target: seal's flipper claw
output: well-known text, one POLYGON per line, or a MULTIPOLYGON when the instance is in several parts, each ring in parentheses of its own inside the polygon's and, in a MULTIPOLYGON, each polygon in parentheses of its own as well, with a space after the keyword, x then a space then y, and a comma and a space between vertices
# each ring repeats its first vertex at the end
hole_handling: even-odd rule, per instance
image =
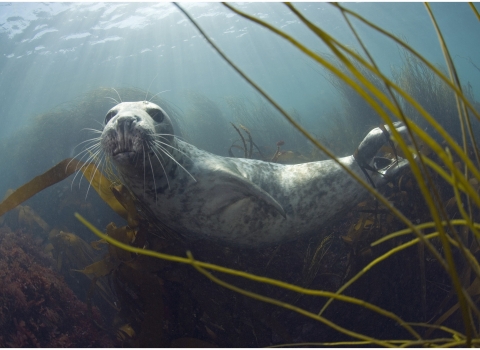
POLYGON ((401 159, 397 160, 391 161, 391 164, 387 165, 383 169, 379 169, 378 172, 383 175, 383 182, 387 182, 395 178, 405 169, 409 167, 409 163, 408 160, 404 159, 401 159))

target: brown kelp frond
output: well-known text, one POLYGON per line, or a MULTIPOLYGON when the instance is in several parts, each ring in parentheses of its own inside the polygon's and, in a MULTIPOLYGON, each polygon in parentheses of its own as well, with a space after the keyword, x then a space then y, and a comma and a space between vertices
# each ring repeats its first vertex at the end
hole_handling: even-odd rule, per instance
MULTIPOLYGON (((229 65, 233 68, 253 87, 279 111, 290 123, 318 148, 334 161, 360 184, 367 189, 384 205, 408 226, 415 230, 414 225, 399 211, 388 202, 380 193, 376 191, 363 179, 353 172, 336 158, 334 154, 320 143, 304 128, 298 123, 277 103, 252 80, 235 65, 216 45, 204 32, 192 18, 177 4, 176 5, 196 27, 210 44, 222 57, 229 65)), ((260 24, 265 26, 272 31, 284 37, 288 38, 289 41, 294 43, 299 46, 302 51, 310 56, 315 54, 297 42, 286 34, 271 26, 251 16, 249 16, 233 8, 229 4, 224 5, 228 7, 240 15, 260 24)), ((421 234, 417 232, 424 243, 428 245, 427 241, 423 240, 421 234)), ((326 63, 329 67, 338 72, 331 64, 326 63)), ((442 258, 437 254, 440 262, 445 265, 442 258)), ((398 141, 402 139, 397 134, 395 139, 398 141)), ((429 246, 430 250, 435 251, 433 247, 429 246)), ((344 76, 339 72, 339 76, 344 76)), ((360 92, 364 91, 360 87, 360 92)))
MULTIPOLYGON (((262 149, 266 154, 271 150, 271 146, 280 139, 285 140, 294 149, 299 151, 309 149, 311 146, 306 142, 305 138, 282 117, 268 102, 263 99, 249 100, 250 99, 233 96, 229 96, 224 99, 229 110, 232 119, 236 125, 242 125, 247 126, 253 140, 257 140, 258 144, 252 144, 257 150, 262 149)), ((293 109, 290 114, 298 123, 301 118, 299 112, 293 109)), ((261 160, 267 160, 268 157, 261 156, 261 160)))
POLYGON ((391 39, 405 49, 411 53, 420 60, 426 65, 454 91, 463 101, 468 107, 475 116, 480 119, 480 114, 468 100, 446 76, 433 64, 421 55, 409 45, 407 43, 380 27, 367 20, 355 12, 346 8, 338 3, 332 3, 332 5, 338 7, 341 11, 346 13, 356 18, 368 26, 391 39))
MULTIPOLYGON (((478 197, 474 184, 470 179, 469 172, 477 184, 480 179, 480 171, 471 159, 467 150, 465 128, 461 126, 463 143, 463 148, 459 145, 444 127, 434 119, 422 105, 385 75, 379 71, 372 59, 368 62, 352 50, 312 23, 291 4, 286 5, 315 35, 322 40, 346 69, 344 70, 314 52, 291 36, 260 19, 245 13, 228 4, 224 5, 240 16, 256 23, 283 38, 329 71, 361 96, 392 130, 393 138, 398 144, 399 152, 409 161, 418 187, 426 203, 437 232, 426 235, 415 227, 410 221, 358 177, 355 178, 365 187, 387 208, 393 212, 415 233, 417 241, 408 243, 412 245, 421 242, 448 273, 460 303, 466 333, 465 344, 470 345, 473 337, 477 335, 473 321, 469 315, 469 310, 477 314, 474 305, 460 282, 452 249, 458 249, 462 257, 471 265, 473 257, 460 240, 458 233, 450 223, 447 211, 442 202, 440 190, 434 184, 432 177, 438 172, 454 188, 464 192, 467 196, 467 212, 460 208, 462 201, 457 190, 454 194, 460 215, 465 218, 475 209, 470 206, 470 199, 477 203, 478 197), (444 141, 438 142, 417 124, 406 116, 399 101, 409 104, 444 141), (393 127, 392 115, 404 122, 414 143, 413 148, 408 145, 393 127), (433 151, 436 157, 435 163, 420 155, 416 140, 433 151), (365 68, 383 82, 389 93, 366 77, 365 68), (452 150, 459 161, 465 168, 465 174, 460 173, 456 163, 448 149, 452 150), (439 238, 441 246, 431 244, 429 240, 435 237, 439 238), (427 164, 433 172, 426 169, 427 164), (444 166, 438 165, 439 160, 444 166), (443 223, 447 226, 445 230, 443 223)), ((447 64, 452 72, 452 79, 447 78, 441 71, 415 51, 407 44, 391 34, 367 21, 357 14, 334 3, 344 14, 354 17, 395 41, 423 63, 452 90, 457 99, 457 112, 461 122, 466 121, 471 143, 476 146, 468 116, 469 111, 479 118, 480 114, 474 108, 474 104, 463 94, 459 81, 455 80, 453 62, 447 58, 447 64)), ((218 47, 208 37, 193 19, 179 7, 213 47, 225 60, 233 68, 278 110, 307 138, 334 160, 332 153, 320 144, 316 140, 224 55, 218 47)), ((474 220, 463 220, 472 232, 474 238, 478 241, 474 220)), ((383 259, 390 257, 400 246, 383 255, 383 259)), ((476 148, 473 153, 478 160, 476 148)), ((439 39, 444 47, 443 40, 439 39)))
POLYGON ((236 139, 230 147, 228 152, 231 157, 235 157, 232 152, 232 148, 238 148, 244 152, 244 158, 252 159, 253 153, 253 147, 255 146, 260 157, 260 159, 264 160, 263 155, 259 148, 253 141, 252 134, 251 136, 250 130, 241 124, 240 123, 238 128, 232 121, 231 124, 235 130, 239 135, 243 144, 243 148, 236 145, 237 140, 236 139), (245 139, 240 129, 246 133, 248 137, 248 149, 247 144, 245 139))
POLYGON ((240 131, 235 124, 231 123, 232 127, 236 130, 240 137, 243 144, 244 156, 244 158, 251 158, 248 155, 247 147, 245 139, 240 131))
POLYGON ((250 131, 244 126, 240 124, 239 126, 248 136, 249 142, 249 146, 248 151, 247 158, 250 159, 252 158, 253 146, 253 140, 250 131))
MULTIPOLYGON (((391 79, 381 73, 347 17, 356 15, 337 4, 368 57, 368 61, 312 23, 291 4, 287 4, 290 10, 331 49, 335 62, 314 52, 294 38, 261 20, 228 6, 234 12, 259 24, 284 38, 328 70, 350 97, 351 103, 362 104, 389 125, 398 148, 387 147, 383 151, 390 160, 399 156, 409 158, 414 174, 405 174, 397 181, 389 183, 382 195, 370 187, 363 177, 356 177, 379 201, 365 200, 345 216, 342 238, 349 252, 346 272, 331 289, 337 292, 325 291, 320 287, 304 288, 317 274, 317 270, 332 243, 326 230, 311 240, 312 246, 303 261, 303 283, 288 283, 254 274, 235 270, 194 259, 192 253, 180 258, 181 253, 163 254, 163 246, 150 246, 143 225, 151 225, 138 216, 135 200, 123 186, 114 186, 91 164, 80 167, 87 179, 107 203, 128 221, 128 225, 120 228, 110 223, 105 236, 77 214, 77 218, 109 245, 106 259, 82 267, 82 272, 95 280, 108 275, 123 275, 125 284, 118 288, 135 321, 143 326, 129 327, 124 323, 123 338, 132 338, 138 328, 142 329, 141 339, 157 339, 155 345, 168 345, 164 331, 149 321, 155 316, 163 322, 165 310, 163 303, 165 289, 151 262, 159 259, 189 265, 212 282, 242 295, 298 313, 323 324, 354 340, 318 344, 323 345, 440 346, 467 346, 480 344, 478 325, 480 314, 477 306, 480 292, 479 236, 480 228, 480 171, 472 160, 476 157, 475 142, 469 123, 468 110, 476 104, 452 74, 451 79, 437 74, 442 70, 425 62, 404 43, 406 67, 391 79), (407 296, 417 299, 420 310, 413 314, 426 321, 428 316, 434 324, 405 322, 402 314, 370 298, 360 298, 355 295, 355 287, 372 275, 377 284, 382 278, 372 270, 395 262, 405 270, 418 270, 418 292, 407 296), (397 340, 389 335, 371 336, 368 330, 349 329, 322 312, 334 301, 349 308, 355 304, 383 320, 393 320, 401 331, 397 340), (463 143, 459 145, 450 128, 437 119, 436 113, 421 99, 428 95, 436 96, 436 92, 445 97, 446 107, 458 115, 463 143), (311 296, 326 298, 326 304, 316 298, 317 303, 302 307, 283 298, 274 298, 240 283, 246 280, 276 287, 280 292, 292 291, 296 297, 311 296), (433 315, 426 305, 438 305, 426 292, 427 286, 441 284, 446 296, 433 315), (393 117, 404 121, 412 139, 406 143, 392 127, 393 117), (435 272, 441 272, 439 280, 428 281, 425 270, 433 267, 435 272), (465 332, 449 326, 460 315, 463 319, 465 332), (131 304, 145 302, 143 319, 131 304), (419 81, 431 85, 432 91, 415 90, 419 81), (143 265, 137 261, 145 256, 156 258, 143 265), (467 146, 466 130, 470 135, 473 150, 467 146), (423 129, 426 125, 438 134, 433 135, 423 129), (434 339, 428 339, 431 332, 439 335, 434 339), (411 261, 399 260, 407 254, 411 261), (221 280, 217 273, 227 274, 221 280), (346 288, 353 296, 344 295, 346 288), (139 286, 135 291, 127 285, 139 286), (241 277, 233 281, 227 277, 241 277)), ((284 110, 233 64, 203 32, 199 26, 186 14, 219 53, 310 141, 336 161, 334 154, 303 128, 298 120, 284 110)), ((0 205, 0 212, 7 210, 60 178, 48 175, 45 180, 26 185, 0 205)), ((234 143, 231 148, 241 148, 246 157, 252 157, 256 127, 236 119, 249 127, 253 134, 240 127, 234 127, 242 138, 243 148, 234 143)), ((193 100, 206 111, 213 106, 208 99, 196 95, 193 100)), ((274 160, 280 162, 284 137, 278 137, 272 143, 278 142, 274 160)), ((399 273, 397 290, 388 297, 393 299, 403 289, 405 276, 399 273)), ((237 113, 250 113, 251 109, 237 104, 237 113)), ((216 333, 205 324, 206 332, 214 339, 216 333)), ((173 271, 168 282, 180 280, 173 271)), ((263 103, 263 110, 271 115, 268 105, 263 103)), ((447 57, 449 68, 454 71, 453 62, 447 57)), ((193 344, 180 338, 178 344, 193 344)), ((206 123, 206 128, 213 130, 213 126, 206 123)), ((281 327, 276 327, 277 333, 281 335, 281 327)), ((379 286, 377 292, 385 293, 379 286)), ((207 313, 201 318, 208 319, 207 313)))
POLYGON ((332 245, 333 233, 331 233, 321 240, 321 242, 316 246, 311 247, 311 242, 309 245, 304 261, 304 268, 302 272, 302 285, 308 288, 315 277, 319 271, 322 260, 332 245))
MULTIPOLYGON (((288 40, 298 48, 321 64, 347 83, 353 88, 366 100, 370 103, 375 110, 393 130, 394 137, 411 165, 413 173, 417 179, 421 191, 428 205, 437 225, 442 239, 445 252, 446 262, 440 254, 420 232, 414 231, 418 237, 429 249, 434 254, 436 258, 450 274, 461 299, 463 295, 459 289, 458 278, 455 272, 455 267, 449 246, 446 246, 445 239, 445 234, 442 227, 438 224, 441 220, 434 201, 430 192, 424 184, 422 173, 405 143, 392 126, 392 122, 378 103, 369 94, 364 91, 364 87, 367 87, 385 106, 389 107, 390 111, 398 116, 402 115, 389 100, 386 96, 381 94, 378 89, 360 74, 346 57, 340 54, 338 55, 342 62, 346 64, 355 76, 365 86, 362 87, 334 66, 301 44, 291 37, 266 23, 233 8, 229 5, 225 5, 238 14, 260 24, 265 27, 288 40)), ((422 108, 403 92, 396 89, 403 97, 416 104, 416 106, 437 129, 444 131, 422 108)), ((428 135, 410 123, 405 123, 410 127, 418 134, 421 133, 424 141, 430 144, 435 145, 435 144, 428 135)), ((335 53, 339 53, 333 46, 333 41, 328 41, 329 37, 320 31, 320 36, 335 53)), ((456 151, 462 155, 462 151, 447 134, 446 137, 456 147, 456 151)), ((411 223, 405 218, 404 222, 411 227, 413 227, 411 223)), ((389 83, 388 79, 382 76, 385 82, 389 83)), ((382 197, 376 196, 385 204, 382 197)), ((440 147, 440 152, 446 153, 440 147)), ((476 170, 471 162, 470 166, 476 170)), ((465 156, 466 162, 470 161, 465 156)), ((395 87, 393 83, 389 85, 395 87)), ((466 311, 463 307, 461 311, 466 311)))
MULTIPOLYGON (((398 142, 410 163, 417 178, 422 178, 420 170, 416 166, 412 154, 408 152, 406 145, 401 138, 393 126, 392 122, 377 102, 367 91, 363 86, 361 86, 335 66, 306 47, 287 34, 270 25, 267 23, 240 11, 227 4, 224 5, 236 13, 265 27, 289 41, 296 47, 331 71, 347 83, 366 100, 368 101, 378 114, 382 116, 392 130, 394 139, 398 142)), ((296 122, 274 101, 250 79, 242 72, 216 47, 214 43, 210 43, 227 61, 245 79, 259 92, 266 98, 300 131, 313 143, 337 163, 358 182, 378 198, 380 202, 396 214, 408 227, 413 227, 413 224, 397 210, 389 204, 387 200, 377 192, 362 179, 354 174, 337 160, 333 154, 316 140, 301 126, 296 122)), ((364 84, 368 88, 376 92, 378 89, 365 79, 363 79, 350 62, 349 66, 355 74, 356 78, 364 84)), ((388 98, 380 93, 375 96, 385 105, 392 107, 393 112, 398 112, 391 103, 388 98)), ((427 241, 423 241, 442 263, 446 268, 446 264, 440 256, 427 241)), ((432 201, 428 193, 429 206, 433 207, 432 201)), ((423 185, 422 192, 428 192, 423 185)), ((422 240, 421 234, 417 233, 422 240)), ((197 25, 197 29, 201 30, 197 25)), ((416 130, 417 133, 421 131, 416 130)), ((194 24, 194 21, 190 18, 194 24)))
POLYGON ((480 14, 476 8, 474 4, 475 3, 469 2, 469 4, 472 10, 476 16, 479 21, 480 21, 480 14))
POLYGON ((368 342, 371 344, 379 345, 385 347, 396 347, 392 344, 390 344, 386 341, 380 340, 351 331, 336 324, 323 317, 317 315, 313 313, 290 304, 281 301, 239 288, 216 277, 200 266, 199 262, 195 260, 190 252, 186 253, 193 267, 210 280, 226 288, 241 294, 260 301, 278 306, 295 312, 318 321, 350 337, 363 340, 368 342))
MULTIPOLYGON (((464 152, 467 153, 467 139, 465 129, 465 124, 472 144, 477 163, 480 167, 480 158, 478 152, 477 144, 473 132, 469 114, 464 102, 459 97, 459 95, 455 95, 456 106, 462 134, 464 152)), ((425 6, 431 19, 437 34, 448 69, 451 81, 461 93, 463 97, 462 86, 459 79, 458 74, 443 36, 431 9, 429 4, 425 2, 425 6)), ((466 165, 465 167, 466 177, 468 171, 466 165)), ((471 211, 470 207, 468 211, 471 211)))
MULTIPOLYGON (((79 214, 75 212, 75 217, 100 238, 105 240, 113 246, 128 252, 149 256, 164 260, 185 264, 189 264, 198 269, 209 278, 219 284, 240 293, 254 298, 258 300, 265 301, 300 313, 306 316, 322 322, 343 333, 356 338, 370 341, 376 345, 391 346, 388 343, 369 337, 349 331, 335 324, 320 316, 286 303, 250 292, 246 291, 222 281, 210 274, 206 269, 215 271, 248 279, 261 283, 265 283, 306 295, 330 297, 349 303, 360 305, 384 316, 396 320, 402 327, 406 324, 399 317, 389 312, 367 302, 343 295, 338 295, 334 293, 325 291, 308 289, 273 279, 227 268, 217 265, 203 262, 195 260, 191 255, 186 258, 157 252, 146 249, 134 247, 119 241, 101 232, 79 214)), ((409 326, 403 327, 417 339, 421 337, 409 326)))
POLYGON ((0 203, 0 216, 3 216, 7 212, 11 210, 42 190, 66 178, 72 174, 77 170, 75 162, 69 163, 71 159, 66 159, 50 169, 43 174, 38 176, 12 193, 0 203))
MULTIPOLYGON (((415 106, 421 114, 445 139, 455 150, 470 169, 475 172, 477 177, 479 175, 478 171, 461 149, 441 126, 414 100, 407 94, 400 89, 387 78, 349 48, 337 42, 330 36, 311 23, 290 5, 289 6, 305 24, 315 32, 338 56, 337 56, 362 83, 367 87, 367 91, 373 91, 376 97, 389 108, 391 112, 405 121, 402 111, 389 102, 388 97, 383 95, 375 86, 362 76, 353 63, 348 60, 344 55, 339 52, 333 44, 337 45, 343 50, 347 52, 366 67, 379 76, 387 85, 391 87, 404 98, 415 106)), ((293 43, 301 50, 331 71, 347 83, 353 88, 374 107, 376 112, 383 118, 385 122, 389 123, 389 120, 385 113, 375 103, 370 97, 367 92, 361 91, 363 89, 342 72, 340 72, 323 59, 284 33, 278 31, 277 33, 293 43)), ((414 124, 410 123, 406 123, 407 127, 413 128, 416 134, 421 133, 424 140, 429 137, 414 124)), ((261 21, 256 21, 273 31, 276 31, 270 26, 261 21)), ((255 21, 252 17, 235 10, 239 14, 255 21)), ((433 142, 430 137, 429 142, 433 142)), ((413 169, 417 175, 417 170, 413 169)), ((436 68, 435 73, 439 72, 436 68)), ((399 146, 403 147, 401 142, 399 146)), ((413 163, 411 167, 415 168, 413 163)), ((407 155, 407 159, 411 160, 407 155)), ((441 148, 437 147, 442 152, 441 148)))
MULTIPOLYGON (((382 96, 381 91, 375 91, 376 87, 367 79, 362 74, 355 65, 355 64, 347 60, 347 58, 340 53, 333 44, 335 44, 349 52, 353 57, 359 61, 366 67, 370 69, 377 74, 390 86, 397 88, 390 81, 379 72, 375 71, 374 67, 369 66, 362 58, 341 44, 337 42, 327 34, 319 28, 315 26, 304 17, 291 5, 289 6, 305 24, 321 38, 323 39, 326 44, 330 47, 341 61, 348 67, 350 71, 368 87, 370 91, 378 92, 374 96, 382 96)), ((391 108, 394 106, 389 106, 392 112, 396 112, 397 116, 404 116, 401 110, 399 110, 397 105, 397 110, 391 108)), ((405 98, 411 100, 410 96, 405 96, 404 92, 395 90, 405 98)), ((314 56, 313 58, 325 65, 320 58, 314 56)), ((441 128, 438 124, 433 121, 432 125, 437 128, 441 128)), ((380 113, 381 117, 385 117, 384 113, 380 113)), ((427 116, 430 122, 432 120, 430 116, 427 116)), ((381 101, 388 101, 384 97, 381 101)), ((345 75, 340 77, 345 80, 345 75)), ((422 115, 427 114, 422 110, 422 115)), ((388 118, 383 120, 388 123, 388 118)), ((337 72, 333 69, 333 73, 337 74, 337 72)), ((406 123, 407 127, 411 124, 406 123)), ((346 79, 345 81, 351 84, 346 79)), ((421 109, 418 105, 419 110, 421 109)), ((327 66, 327 68, 332 69, 327 66)))
POLYGON ((63 180, 80 169, 83 173, 85 177, 104 201, 119 215, 126 219, 128 218, 128 214, 124 207, 119 203, 110 189, 111 183, 97 168, 93 163, 86 164, 75 159, 69 158, 62 161, 44 173, 36 177, 16 190, 0 203, 0 216, 2 216, 28 199, 46 188, 55 184, 63 180))
POLYGON ((280 147, 284 145, 284 141, 283 140, 276 142, 277 148, 275 153, 270 161, 272 162, 276 162, 280 154, 280 147))

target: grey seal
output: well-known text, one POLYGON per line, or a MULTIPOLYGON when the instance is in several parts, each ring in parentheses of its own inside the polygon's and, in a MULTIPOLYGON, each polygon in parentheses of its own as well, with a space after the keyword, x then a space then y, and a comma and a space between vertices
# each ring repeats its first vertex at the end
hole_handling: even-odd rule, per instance
MULTIPOLYGON (((100 145, 106 156, 112 161, 125 185, 161 224, 189 239, 205 238, 223 242, 227 244, 253 247, 284 242, 315 233, 319 227, 340 213, 353 207, 369 194, 365 189, 332 160, 319 161, 293 165, 283 165, 258 160, 222 157, 201 150, 175 136, 171 119, 162 108, 150 102, 122 102, 106 113, 105 124, 100 140, 100 145)), ((356 156, 349 156, 338 159, 355 173, 365 176, 365 166, 369 169, 371 182, 380 187, 409 164, 403 159, 378 161, 374 156, 386 141, 383 130, 375 128, 366 136, 357 149, 356 156), (363 170, 359 163, 363 163, 363 170)), ((404 126, 396 124, 397 130, 404 131, 404 126)))

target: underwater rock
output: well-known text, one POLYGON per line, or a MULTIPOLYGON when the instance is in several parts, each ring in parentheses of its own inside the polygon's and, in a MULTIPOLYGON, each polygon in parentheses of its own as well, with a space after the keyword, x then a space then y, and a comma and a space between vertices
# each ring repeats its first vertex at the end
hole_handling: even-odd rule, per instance
POLYGON ((93 309, 93 316, 88 312, 87 305, 77 299, 71 289, 67 286, 62 277, 50 268, 53 262, 44 252, 38 241, 32 240, 31 236, 20 231, 14 232, 4 226, 0 231, 0 330, 0 347, 112 347, 114 343, 107 333, 98 327, 95 322, 100 323, 100 315, 97 309, 93 309))

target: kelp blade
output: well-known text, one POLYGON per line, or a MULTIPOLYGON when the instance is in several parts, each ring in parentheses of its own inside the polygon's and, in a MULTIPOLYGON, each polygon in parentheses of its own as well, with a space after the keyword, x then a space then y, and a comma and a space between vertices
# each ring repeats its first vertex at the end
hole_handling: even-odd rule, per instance
POLYGON ((111 189, 112 185, 111 181, 106 178, 98 169, 95 164, 91 163, 87 165, 82 167, 81 170, 85 177, 103 200, 119 215, 126 220, 128 220, 128 212, 124 207, 117 199, 111 189))
POLYGON ((97 168, 93 163, 86 164, 73 158, 69 158, 62 161, 44 173, 36 177, 16 190, 2 202, 0 204, 0 217, 36 194, 49 187, 65 179, 80 169, 84 175, 100 196, 115 212, 127 220, 128 215, 124 207, 117 200, 110 189, 111 183, 97 168))
POLYGON ((34 195, 38 193, 46 188, 59 182, 66 178, 75 172, 78 162, 73 162, 69 163, 71 159, 65 159, 44 173, 36 177, 16 190, 1 203, 0 204, 0 216, 2 216, 34 195))

